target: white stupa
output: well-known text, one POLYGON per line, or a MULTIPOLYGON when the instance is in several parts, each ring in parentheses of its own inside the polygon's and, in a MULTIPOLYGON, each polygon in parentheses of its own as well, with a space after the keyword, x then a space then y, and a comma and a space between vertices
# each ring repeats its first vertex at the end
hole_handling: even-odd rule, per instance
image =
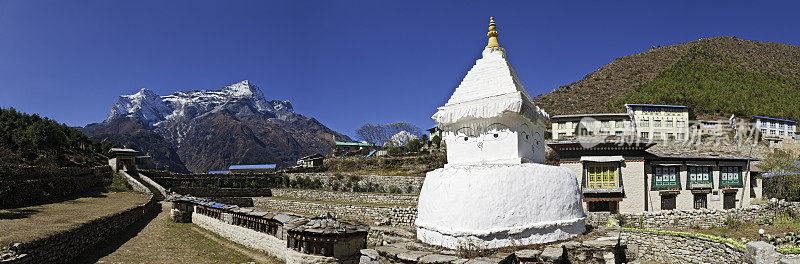
POLYGON ((490 18, 489 44, 445 105, 432 117, 443 131, 447 146, 447 163, 444 168, 428 172, 418 201, 417 238, 426 243, 452 248, 470 245, 491 248, 542 243, 565 239, 583 233, 585 216, 581 202, 581 193, 575 175, 568 169, 544 164, 544 133, 550 116, 533 104, 530 96, 521 84, 506 58, 506 51, 498 44, 495 23, 490 18))

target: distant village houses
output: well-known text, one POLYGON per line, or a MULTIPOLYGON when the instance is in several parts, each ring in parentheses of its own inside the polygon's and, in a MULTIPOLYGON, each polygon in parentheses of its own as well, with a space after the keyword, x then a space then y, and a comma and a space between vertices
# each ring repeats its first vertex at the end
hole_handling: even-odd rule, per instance
POLYGON ((311 168, 323 167, 324 165, 324 156, 319 154, 314 154, 312 155, 306 156, 301 158, 297 160, 297 164, 296 167, 311 168))
POLYGON ((367 152, 364 154, 368 154, 380 148, 379 146, 371 144, 367 142, 341 142, 335 141, 333 156, 342 156, 350 154, 348 153, 361 152, 367 152))
POLYGON ((763 139, 781 139, 779 140, 788 139, 794 139, 797 134, 796 128, 797 122, 790 120, 767 117, 761 116, 753 116, 751 119, 751 123, 760 131, 763 139))
POLYGON ((587 114, 565 115, 557 115, 551 117, 552 129, 552 138, 557 140, 567 137, 577 137, 576 133, 585 135, 616 136, 631 136, 634 132, 630 122, 630 116, 625 113, 603 113, 599 114, 587 114), (585 131, 580 131, 582 129, 585 131))
POLYGON ((667 105, 637 104, 626 104, 627 111, 633 116, 633 120, 637 135, 640 139, 659 140, 684 140, 688 138, 689 130, 689 107, 685 106, 667 105))

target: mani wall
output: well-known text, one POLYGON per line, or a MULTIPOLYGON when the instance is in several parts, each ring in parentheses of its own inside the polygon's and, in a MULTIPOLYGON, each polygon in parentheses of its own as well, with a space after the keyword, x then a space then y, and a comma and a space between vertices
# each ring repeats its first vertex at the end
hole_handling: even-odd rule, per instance
POLYGON ((146 203, 142 204, 115 214, 99 218, 68 230, 65 230, 47 237, 26 243, 14 243, 8 248, 9 252, 0 252, 3 257, 0 261, 3 264, 67 263, 82 253, 123 230, 135 222, 150 214, 157 212, 158 204, 155 200, 151 199, 146 203))
POLYGON ((64 198, 74 197, 87 192, 100 191, 110 184, 113 175, 110 166, 84 167, 70 167, 54 168, 27 166, 0 166, 0 208, 10 208, 45 203, 64 198))

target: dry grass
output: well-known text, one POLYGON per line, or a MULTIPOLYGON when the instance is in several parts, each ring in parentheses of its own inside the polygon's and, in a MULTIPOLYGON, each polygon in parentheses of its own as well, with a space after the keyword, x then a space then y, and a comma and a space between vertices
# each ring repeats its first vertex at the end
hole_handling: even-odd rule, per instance
POLYGON ((800 218, 777 217, 772 225, 768 225, 752 223, 748 223, 742 224, 735 228, 722 227, 706 229, 698 228, 687 230, 678 230, 681 231, 696 233, 700 233, 719 236, 724 236, 736 239, 742 238, 743 237, 749 239, 759 239, 758 229, 764 229, 766 234, 782 234, 786 232, 797 232, 800 228, 800 218))
POLYGON ((0 210, 0 248, 6 248, 11 241, 18 242, 26 242, 51 235, 75 227, 92 220, 104 216, 111 215, 147 202, 150 197, 141 194, 130 192, 119 192, 117 193, 104 193, 90 197, 86 197, 54 203, 34 206, 0 210))
POLYGON ((270 263, 282 263, 278 259, 245 247, 221 237, 192 223, 173 223, 169 217, 170 203, 162 202, 162 212, 133 237, 126 241, 111 253, 97 260, 98 263, 270 263))

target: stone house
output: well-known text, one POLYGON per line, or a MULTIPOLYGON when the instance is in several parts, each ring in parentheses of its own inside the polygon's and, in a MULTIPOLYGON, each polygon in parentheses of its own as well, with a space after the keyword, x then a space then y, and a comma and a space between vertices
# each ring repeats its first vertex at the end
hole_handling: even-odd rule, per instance
POLYGON ((307 156, 298 159, 297 162, 297 167, 304 167, 308 168, 317 167, 322 167, 324 162, 325 157, 319 154, 315 154, 307 156))
POLYGON ((115 158, 109 159, 109 164, 114 171, 124 170, 125 171, 135 171, 137 162, 136 161, 136 156, 139 152, 135 150, 131 149, 123 148, 111 148, 109 154, 115 158))
POLYGON ((655 143, 638 141, 616 142, 607 140, 595 142, 579 142, 575 141, 555 142, 548 144, 560 157, 560 166, 573 170, 582 189, 584 206, 588 212, 608 211, 613 213, 702 208, 713 209, 728 209, 749 206, 753 200, 762 198, 761 178, 750 171, 750 163, 753 159, 730 154, 720 155, 711 153, 685 152, 675 154, 663 153, 655 154, 648 151, 655 143))

